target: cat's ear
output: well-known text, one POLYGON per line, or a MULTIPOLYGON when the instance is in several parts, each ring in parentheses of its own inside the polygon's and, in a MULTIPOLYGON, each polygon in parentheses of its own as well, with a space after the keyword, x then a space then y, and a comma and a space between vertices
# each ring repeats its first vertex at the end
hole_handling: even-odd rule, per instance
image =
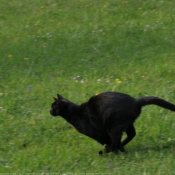
POLYGON ((64 98, 59 94, 57 94, 58 100, 60 100, 64 98))
POLYGON ((53 98, 56 103, 57 99, 57 98, 53 97, 53 98))

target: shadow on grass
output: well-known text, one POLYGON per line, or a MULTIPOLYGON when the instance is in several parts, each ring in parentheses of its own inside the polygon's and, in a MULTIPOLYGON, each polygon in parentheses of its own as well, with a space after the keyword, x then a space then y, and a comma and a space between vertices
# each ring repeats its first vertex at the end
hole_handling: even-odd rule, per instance
POLYGON ((155 146, 147 146, 146 148, 146 146, 140 149, 140 151, 145 151, 146 152, 150 150, 153 151, 159 151, 167 149, 175 148, 175 142, 170 142, 168 143, 163 145, 155 146))
POLYGON ((144 158, 146 153, 147 156, 147 154, 151 155, 156 154, 160 152, 172 154, 170 153, 175 150, 175 142, 169 142, 162 145, 148 145, 142 146, 144 145, 139 145, 135 147, 126 148, 126 152, 118 152, 117 154, 115 153, 106 153, 98 156, 103 157, 112 157, 110 158, 125 156, 123 157, 128 157, 128 158, 132 156, 135 160, 136 157, 135 154, 142 155, 143 155, 144 158))

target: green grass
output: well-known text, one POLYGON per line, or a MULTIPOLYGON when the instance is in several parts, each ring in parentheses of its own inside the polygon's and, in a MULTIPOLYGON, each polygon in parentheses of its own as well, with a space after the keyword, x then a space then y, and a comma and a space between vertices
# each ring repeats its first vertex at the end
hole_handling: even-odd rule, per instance
POLYGON ((148 0, 144 1, 140 0, 117 1, 111 0, 102 1, 82 0, 65 0, 55 1, 51 0, 43 1, 39 0, 23 1, 16 0, 6 1, 0 0, 1 7, 0 20, 0 145, 0 173, 30 173, 91 174, 106 174, 161 175, 170 175, 175 174, 174 166, 175 132, 175 114, 167 110, 154 106, 145 107, 140 117, 136 122, 137 135, 133 141, 126 146, 128 154, 115 155, 111 153, 104 156, 98 156, 97 152, 103 147, 91 139, 78 133, 75 129, 60 117, 54 118, 50 116, 49 111, 54 96, 59 93, 70 100, 79 104, 87 100, 92 95, 105 91, 117 91, 127 93, 135 97, 154 95, 175 103, 175 85, 174 81, 175 73, 175 29, 175 8, 175 2, 171 0, 163 1, 148 0), (117 78, 123 83, 115 83, 117 78))

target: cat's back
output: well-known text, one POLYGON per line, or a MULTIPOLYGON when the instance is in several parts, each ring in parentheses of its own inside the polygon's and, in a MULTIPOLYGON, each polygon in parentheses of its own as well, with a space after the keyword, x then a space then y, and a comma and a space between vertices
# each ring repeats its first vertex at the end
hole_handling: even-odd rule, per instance
POLYGON ((89 102, 93 102, 107 104, 116 103, 120 103, 124 102, 129 103, 134 103, 136 101, 135 98, 134 98, 127 94, 116 92, 104 92, 102 93, 101 93, 90 98, 89 101, 89 102))
POLYGON ((135 108, 137 106, 136 103, 136 99, 127 94, 116 92, 104 92, 90 98, 88 102, 88 106, 94 110, 95 111, 101 112, 108 109, 122 110, 129 110, 135 108))

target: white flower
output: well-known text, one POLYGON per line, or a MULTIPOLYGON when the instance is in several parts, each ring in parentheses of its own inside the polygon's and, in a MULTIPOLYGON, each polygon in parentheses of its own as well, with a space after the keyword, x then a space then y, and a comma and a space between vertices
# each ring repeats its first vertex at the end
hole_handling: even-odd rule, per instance
POLYGON ((101 79, 98 79, 97 82, 100 83, 101 81, 101 79))

